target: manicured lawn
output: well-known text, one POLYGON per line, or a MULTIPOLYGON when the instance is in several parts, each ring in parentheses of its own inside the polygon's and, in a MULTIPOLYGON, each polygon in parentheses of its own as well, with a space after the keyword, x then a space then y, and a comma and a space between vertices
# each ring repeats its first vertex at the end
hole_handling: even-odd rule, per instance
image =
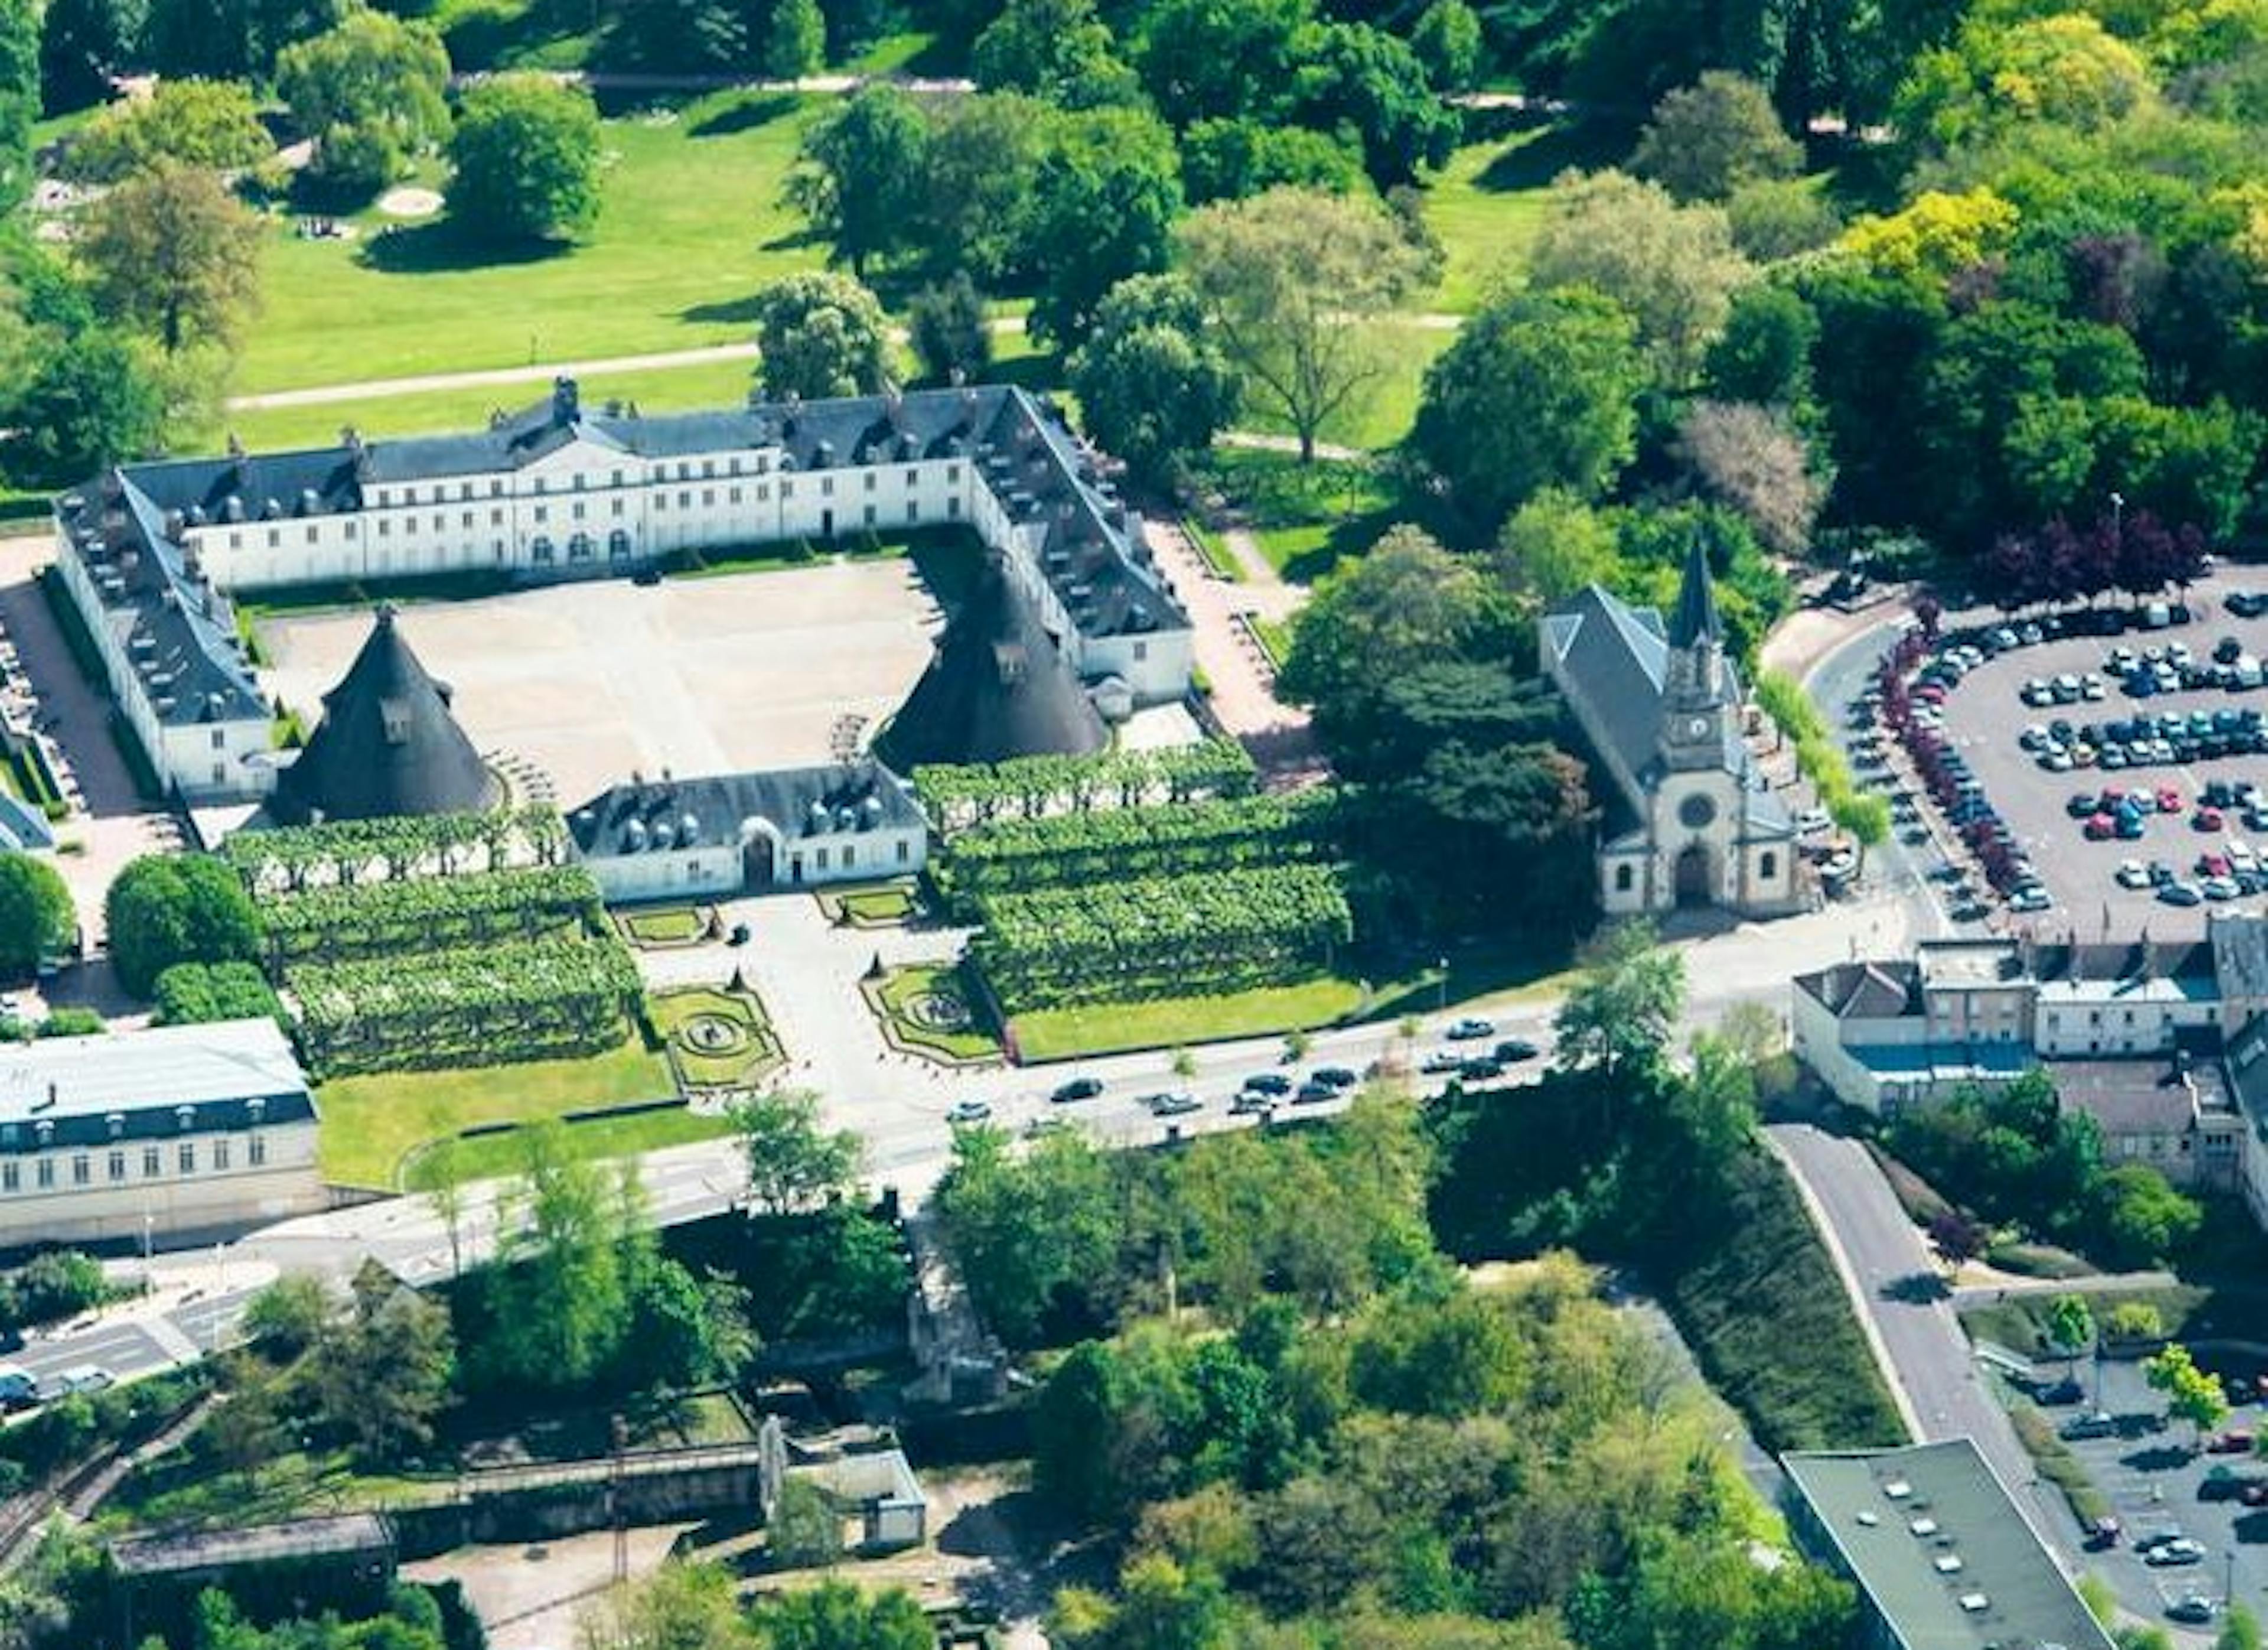
POLYGON ((539 1061, 440 1072, 384 1073, 336 1079, 322 1085, 315 1094, 321 1118, 318 1162, 326 1179, 335 1183, 393 1190, 399 1165, 410 1148, 479 1123, 536 1121, 570 1111, 659 1098, 676 1090, 666 1060, 633 1039, 606 1054, 578 1059, 539 1061))
POLYGON ((1221 446, 1207 458, 1211 485, 1248 524, 1260 550, 1288 581, 1308 584, 1329 571, 1342 557, 1361 554, 1386 530, 1398 512, 1398 502, 1389 483, 1372 464, 1322 460, 1303 466, 1292 453, 1221 446))
POLYGON ((911 887, 903 885, 888 885, 846 891, 837 896, 844 914, 858 926, 880 926, 903 923, 917 910, 911 887))
MULTIPOLYGON (((368 438, 482 428, 496 408, 515 410, 545 398, 549 391, 540 380, 519 383, 429 391, 272 409, 235 409, 222 414, 220 424, 255 450, 284 450, 333 444, 343 426, 352 426, 368 438)), ((600 408, 609 400, 634 401, 644 413, 739 405, 752 386, 753 360, 733 359, 678 367, 600 375, 580 380, 585 405, 600 408)))
POLYGON ((1363 1004, 1363 989, 1352 981, 1328 977, 1294 985, 1262 988, 1230 994, 1052 1010, 1016 1015, 1011 1029, 1020 1059, 1033 1063, 1138 1049, 1182 1045, 1330 1025, 1355 1013, 1363 1004))
POLYGON ((747 1087, 779 1062, 780 1049, 760 1004, 752 992, 689 987, 657 993, 648 998, 648 1013, 656 1031, 666 1041, 671 1061, 686 1089, 747 1087), (693 1042, 685 1029, 695 1020, 721 1026, 728 1039, 718 1046, 704 1048, 693 1042))
POLYGON ((1000 1051, 998 1042, 975 1019, 966 1025, 945 1025, 921 1017, 923 1000, 932 997, 959 1002, 974 1016, 977 1012, 954 969, 913 966, 892 970, 879 984, 868 983, 862 987, 886 1024, 886 1032, 902 1044, 932 1050, 952 1061, 975 1061, 996 1058, 1000 1051))
POLYGON ((1543 217, 1550 183, 1564 169, 1609 165, 1621 157, 1585 128, 1542 122, 1517 127, 1504 136, 1460 148, 1425 190, 1425 217, 1447 253, 1440 286, 1422 302, 1425 308, 1461 314, 1476 310, 1495 284, 1520 277, 1527 248, 1543 217))
MULTIPOLYGON (((574 1160, 594 1160, 637 1155, 663 1148, 728 1136, 733 1131, 732 1123, 723 1116, 674 1108, 576 1121, 563 1124, 560 1139, 566 1155, 574 1160)), ((465 1180, 504 1178, 521 1172, 525 1166, 524 1131, 512 1129, 459 1142, 452 1162, 458 1178, 465 1180)), ((410 1160, 403 1177, 409 1190, 423 1190, 431 1181, 431 1155, 423 1153, 410 1160)))
POLYGON ((697 940, 706 929, 705 914, 689 907, 660 907, 621 912, 616 918, 618 924, 633 943, 657 946, 681 946, 697 940))
MULTIPOLYGON (((1388 448, 1404 439, 1414 424, 1425 369, 1454 338, 1450 329, 1388 320, 1373 324, 1383 369, 1336 416, 1326 421, 1318 438, 1325 443, 1371 450, 1388 448)), ((1248 404, 1237 422, 1240 428, 1281 435, 1292 434, 1290 426, 1263 406, 1248 404)))
POLYGON ((280 219, 264 259, 266 305, 236 375, 239 392, 685 348, 740 339, 749 333, 751 293, 766 280, 821 263, 821 247, 803 242, 801 217, 782 201, 782 186, 815 100, 753 92, 729 92, 605 122, 604 199, 598 224, 581 243, 532 254, 502 256, 465 245, 440 217, 379 236, 387 221, 373 211, 355 219, 355 239, 298 239, 280 219))

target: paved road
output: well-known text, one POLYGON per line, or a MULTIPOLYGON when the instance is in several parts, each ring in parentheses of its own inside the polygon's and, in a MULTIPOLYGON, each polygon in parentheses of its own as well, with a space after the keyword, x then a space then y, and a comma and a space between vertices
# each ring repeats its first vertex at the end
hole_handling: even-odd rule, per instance
POLYGON ((1887 1352, 1912 1419, 1925 1441, 1970 1436, 2067 1564, 2078 1550, 2079 1530, 2059 1493, 2042 1481, 1974 1358, 1934 1262, 1878 1167, 1861 1144, 1806 1125, 1772 1125, 1769 1132, 1827 1220, 1826 1237, 1844 1261, 1879 1344, 1887 1352))

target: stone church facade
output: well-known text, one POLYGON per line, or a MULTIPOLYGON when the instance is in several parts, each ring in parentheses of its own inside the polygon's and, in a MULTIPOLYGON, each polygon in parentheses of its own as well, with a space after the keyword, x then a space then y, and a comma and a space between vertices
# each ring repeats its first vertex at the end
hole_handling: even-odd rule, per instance
POLYGON ((1748 917, 1778 916, 1803 909, 1808 899, 1793 822, 1779 797, 1764 786, 1744 736, 1745 693, 1727 657, 1705 554, 1697 542, 1689 556, 1677 607, 1667 628, 1658 611, 1633 608, 1594 585, 1543 621, 1543 664, 1587 739, 1604 811, 1597 850, 1600 904, 1609 916, 1665 912, 1682 907, 1710 907, 1748 917))

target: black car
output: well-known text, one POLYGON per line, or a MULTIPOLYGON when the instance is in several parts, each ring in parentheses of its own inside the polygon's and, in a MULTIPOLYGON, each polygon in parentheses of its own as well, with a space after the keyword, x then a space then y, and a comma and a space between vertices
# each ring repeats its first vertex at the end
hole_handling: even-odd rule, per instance
POLYGON ((1311 1078, 1300 1085, 1292 1096, 1292 1104, 1305 1105, 1326 1102, 1337 1098, 1339 1091, 1329 1085, 1311 1078))
POLYGON ((1498 1060, 1490 1057, 1477 1057, 1464 1062, 1459 1070, 1460 1079, 1466 1081, 1483 1081, 1498 1079, 1505 1075, 1504 1065, 1498 1060))
POLYGON ((2050 1406, 2060 1406, 2079 1403, 2084 1396, 2084 1389, 2077 1380, 2067 1376, 2062 1379, 2041 1385, 2035 1389, 2034 1397, 2039 1404, 2050 1406))
POLYGON ((727 945, 733 947, 740 947, 748 943, 750 937, 750 931, 747 924, 742 923, 734 924, 730 931, 727 939, 727 945))
POLYGON ((1508 1064, 1521 1063, 1535 1058, 1539 1051, 1536 1045, 1524 1039, 1511 1039, 1498 1042, 1493 1051, 1493 1057, 1496 1061, 1508 1064))
POLYGON ((1312 1079, 1334 1090, 1342 1090, 1354 1087, 1359 1080, 1358 1073, 1345 1066, 1326 1066, 1316 1068, 1312 1079))
POLYGON ((1248 1076, 1241 1086, 1245 1091, 1268 1095, 1282 1096, 1290 1093, 1293 1086, 1289 1077, 1280 1072, 1268 1072, 1248 1076))
POLYGON ((1069 1079, 1057 1086, 1049 1095, 1050 1101, 1058 1104, 1086 1101, 1099 1096, 1105 1091, 1102 1079, 1091 1076, 1079 1076, 1069 1079))

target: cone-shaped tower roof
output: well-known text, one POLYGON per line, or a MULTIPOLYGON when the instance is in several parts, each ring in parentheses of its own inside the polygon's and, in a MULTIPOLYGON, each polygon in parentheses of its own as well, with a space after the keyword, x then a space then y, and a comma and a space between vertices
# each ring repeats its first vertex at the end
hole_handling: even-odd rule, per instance
POLYGON ((995 554, 966 601, 947 624, 930 666, 873 745, 876 757, 902 775, 921 765, 993 762, 1026 755, 1089 753, 1107 744, 1106 730, 1064 651, 995 554))
POLYGON ((324 696, 324 718, 301 754, 281 775, 269 812, 287 822, 426 814, 480 810, 497 801, 497 784, 450 711, 446 689, 430 676, 400 633, 391 607, 380 607, 372 632, 344 678, 324 696))
POLYGON ((1702 639, 1722 644, 1722 626, 1714 594, 1705 548, 1697 534, 1689 547, 1679 599, 1668 635, 1669 645, 1679 649, 1690 648, 1702 639))

